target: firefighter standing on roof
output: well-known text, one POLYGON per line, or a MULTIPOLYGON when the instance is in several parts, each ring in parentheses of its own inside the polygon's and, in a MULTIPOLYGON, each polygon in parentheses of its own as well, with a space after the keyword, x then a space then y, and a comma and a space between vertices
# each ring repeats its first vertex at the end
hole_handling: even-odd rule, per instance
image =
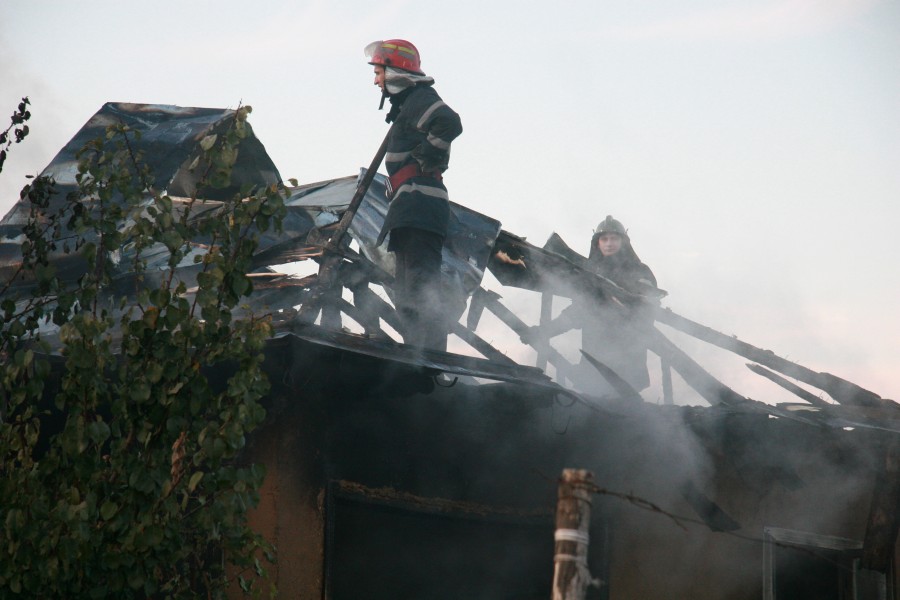
POLYGON ((382 106, 386 97, 392 104, 385 121, 395 123, 389 138, 385 163, 392 190, 388 212, 377 243, 381 244, 388 236, 388 250, 394 254, 395 264, 394 302, 400 316, 404 341, 415 346, 444 350, 449 326, 441 306, 441 254, 450 214, 448 193, 441 176, 448 167, 451 142, 463 132, 459 116, 443 102, 433 87, 434 80, 422 72, 418 50, 408 41, 395 39, 373 42, 364 50, 375 73, 374 83, 382 90, 382 106))
MULTIPOLYGON (((587 263, 588 268, 630 292, 640 294, 646 299, 638 300, 625 296, 618 298, 611 294, 601 298, 579 295, 554 319, 545 325, 532 328, 523 339, 550 338, 573 329, 582 329, 582 349, 606 365, 638 391, 648 388, 650 382, 647 367, 647 346, 643 335, 654 323, 655 298, 659 297, 656 278, 649 267, 640 260, 633 248, 625 227, 610 215, 594 231, 587 263)), ((576 387, 584 391, 601 395, 612 391, 595 368, 587 360, 582 360, 574 374, 576 387)))

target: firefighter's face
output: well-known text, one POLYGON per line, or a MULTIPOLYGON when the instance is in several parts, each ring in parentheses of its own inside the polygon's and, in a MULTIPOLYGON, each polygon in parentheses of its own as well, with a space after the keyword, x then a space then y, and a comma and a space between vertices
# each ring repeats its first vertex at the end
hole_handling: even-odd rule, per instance
POLYGON ((616 233, 602 233, 597 239, 597 246, 603 256, 612 256, 620 251, 622 244, 622 236, 616 233))
POLYGON ((375 76, 374 81, 374 85, 378 86, 383 92, 385 88, 385 68, 380 65, 374 65, 374 72, 375 76))

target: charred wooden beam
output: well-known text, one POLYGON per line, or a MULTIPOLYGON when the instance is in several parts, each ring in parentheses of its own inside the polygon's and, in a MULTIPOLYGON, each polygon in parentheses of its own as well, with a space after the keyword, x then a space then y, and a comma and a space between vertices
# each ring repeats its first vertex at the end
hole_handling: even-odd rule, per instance
MULTIPOLYGON (((367 281, 357 281, 353 279, 355 275, 363 273, 355 264, 353 268, 348 269, 346 276, 342 274, 342 279, 352 291, 354 296, 354 305, 341 298, 335 300, 335 306, 363 327, 367 335, 388 335, 379 327, 378 318, 382 319, 399 332, 401 325, 395 308, 369 289, 367 281)), ((516 365, 517 363, 498 350, 488 342, 462 324, 456 322, 451 325, 450 332, 456 335, 489 360, 508 365, 516 365)))
POLYGON ((488 342, 459 322, 455 322, 451 324, 450 333, 452 333, 467 343, 473 348, 489 360, 505 364, 513 365, 518 364, 501 352, 488 342))
MULTIPOLYGON (((320 322, 321 326, 331 329, 339 329, 342 327, 341 310, 340 303, 344 302, 341 296, 341 286, 333 286, 321 291, 321 295, 312 301, 320 303, 321 313, 321 317, 320 322)), ((311 299, 315 297, 316 288, 312 287, 309 293, 311 299)))
POLYGON ((367 334, 380 334, 387 335, 376 322, 378 318, 382 319, 397 331, 400 331, 400 320, 393 306, 386 302, 376 294, 369 289, 359 289, 355 291, 354 298, 359 306, 351 304, 345 300, 341 299, 341 309, 364 328, 367 334))
MULTIPOLYGON (((543 292, 541 295, 541 303, 539 321, 539 326, 543 327, 552 320, 552 314, 553 294, 548 292, 543 292)), ((538 352, 535 366, 542 369, 546 368, 548 359, 544 352, 538 352)))
POLYGON ((663 396, 663 404, 670 405, 674 404, 674 399, 671 366, 668 360, 661 357, 660 360, 661 376, 661 380, 663 396))
MULTIPOLYGON (((366 334, 384 333, 377 324, 373 324, 371 316, 380 317, 395 329, 399 331, 400 325, 399 317, 393 307, 368 288, 356 287, 354 291, 354 299, 356 306, 342 300, 341 309, 366 329, 366 334)), ((518 364, 461 323, 456 322, 451 325, 450 332, 456 335, 489 360, 508 365, 518 364)))
POLYGON ((612 369, 583 350, 580 351, 584 357, 603 377, 613 388, 622 399, 641 402, 644 400, 638 391, 612 369))
MULTIPOLYGON (((481 295, 480 302, 518 335, 522 336, 527 334, 529 327, 517 316, 500 302, 500 296, 495 292, 481 288, 476 293, 481 295)), ((545 340, 535 340, 534 347, 541 352, 545 353, 550 363, 554 365, 563 375, 570 373, 574 366, 545 340)))
POLYGON ((469 329, 474 331, 477 327, 479 323, 485 307, 484 303, 486 291, 482 288, 478 288, 471 297, 467 317, 467 326, 469 329))
POLYGON ((657 320, 698 339, 730 351, 824 391, 839 403, 873 407, 894 403, 883 399, 876 394, 846 380, 825 372, 817 372, 777 356, 769 350, 764 350, 695 322, 676 314, 669 309, 658 311, 657 320))
POLYGON ((357 255, 356 259, 352 262, 346 262, 341 265, 339 276, 339 283, 351 291, 354 305, 358 310, 357 322, 362 325, 367 335, 386 335, 381 329, 379 323, 379 316, 399 331, 399 320, 393 308, 370 289, 370 283, 377 283, 381 284, 392 280, 391 276, 361 255, 357 255))
POLYGON ((393 284, 394 277, 364 256, 348 248, 343 251, 345 255, 351 261, 342 263, 339 275, 339 282, 352 291, 357 287, 366 287, 371 283, 389 286, 393 284))
POLYGON ((252 282, 254 290, 294 288, 307 288, 316 279, 316 275, 312 274, 304 277, 296 277, 290 274, 270 272, 271 273, 248 273, 247 276, 252 282))
POLYGON ((376 300, 381 300, 367 287, 357 287, 352 289, 353 301, 353 305, 358 309, 358 317, 354 318, 363 328, 366 335, 382 335, 383 331, 381 329, 379 320, 381 311, 376 300))
POLYGON ((844 427, 851 426, 860 426, 895 433, 900 433, 900 411, 875 408, 851 407, 833 404, 821 410, 827 417, 836 419, 836 426, 844 427))
POLYGON ((330 491, 342 497, 368 504, 379 505, 410 512, 434 515, 448 516, 493 522, 532 523, 546 523, 553 517, 549 509, 541 508, 531 510, 436 497, 425 497, 389 487, 373 488, 354 481, 339 480, 331 482, 330 491))
POLYGON ((828 407, 832 406, 831 404, 773 372, 759 365, 752 364, 745 365, 752 371, 770 380, 814 406, 821 407, 828 407))
POLYGON ((323 302, 327 300, 328 292, 336 283, 338 266, 344 259, 340 249, 346 245, 345 235, 385 156, 394 125, 392 125, 358 185, 355 193, 333 233, 324 248, 325 253, 320 264, 319 275, 316 287, 311 290, 310 296, 301 307, 297 317, 300 322, 309 323, 314 321, 317 313, 323 307, 323 302))
POLYGON ((739 394, 713 376, 653 326, 647 333, 646 337, 649 349, 672 365, 685 381, 690 386, 712 405, 725 404, 738 404, 747 401, 745 397, 739 394))
POLYGON ((376 322, 380 315, 395 328, 399 327, 399 319, 394 318, 394 309, 382 300, 368 288, 370 282, 382 284, 392 282, 392 277, 366 258, 345 245, 339 251, 344 259, 331 267, 331 284, 325 285, 320 283, 321 271, 296 282, 309 288, 301 303, 301 308, 294 320, 299 324, 311 324, 321 311, 322 316, 321 324, 327 328, 338 329, 342 326, 340 315, 341 310, 363 326, 367 334, 383 333, 376 322), (355 306, 342 300, 341 295, 343 286, 347 288, 353 293, 355 306), (318 308, 304 312, 303 307, 308 301, 318 308), (369 304, 382 303, 372 309, 369 304), (344 310, 348 305, 351 310, 344 310))
POLYGON ((311 229, 300 236, 280 242, 254 255, 252 264, 253 268, 275 264, 281 264, 319 258, 324 254, 324 248, 337 226, 335 223, 311 229))
POLYGON ((667 295, 666 291, 656 288, 647 288, 643 294, 623 288, 613 281, 598 274, 587 268, 587 259, 568 248, 559 236, 554 233, 543 249, 539 248, 508 232, 502 230, 495 244, 495 251, 487 266, 502 284, 543 292, 550 291, 562 296, 571 297, 571 291, 576 290, 587 296, 597 298, 614 297, 621 300, 628 299, 634 301, 656 301, 667 295))

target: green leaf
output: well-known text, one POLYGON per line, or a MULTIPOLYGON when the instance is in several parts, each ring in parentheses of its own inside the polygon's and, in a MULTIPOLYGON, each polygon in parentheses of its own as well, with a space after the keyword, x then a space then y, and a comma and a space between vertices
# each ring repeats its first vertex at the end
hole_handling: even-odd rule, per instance
POLYGON ((145 402, 150 398, 151 388, 145 381, 139 381, 132 384, 130 390, 130 397, 136 402, 145 402))
POLYGON ((164 245, 171 251, 174 251, 182 246, 185 240, 174 230, 171 230, 164 233, 161 240, 164 245))
POLYGON ((169 290, 160 288, 156 288, 149 291, 149 301, 158 307, 164 307, 168 305, 171 297, 169 290))
POLYGON ((21 321, 16 320, 10 323, 9 327, 8 332, 11 337, 17 338, 22 336, 26 334, 26 329, 21 321))
POLYGON ((128 572, 127 580, 128 584, 132 589, 137 590, 143 587, 145 579, 144 573, 140 570, 136 569, 128 572))
POLYGON ((249 278, 243 274, 235 274, 231 279, 231 290, 236 297, 240 297, 249 292, 251 288, 251 283, 249 278))
POLYGON ((205 474, 201 471, 196 471, 191 477, 188 484, 188 491, 193 492, 205 474))
POLYGON ((164 370, 162 365, 157 362, 151 362, 145 365, 144 374, 149 382, 152 384, 158 383, 162 378, 164 370))
MULTIPOLYGON (((246 510, 255 503, 264 470, 257 464, 242 470, 224 463, 238 452, 265 414, 258 401, 267 386, 257 355, 270 330, 260 325, 246 325, 230 308, 253 289, 246 275, 261 229, 279 225, 284 217, 283 187, 241 181, 246 198, 229 198, 209 210, 201 197, 177 205, 166 195, 147 195, 154 178, 134 144, 143 126, 115 124, 77 152, 76 191, 56 195, 50 178, 36 178, 22 193, 35 211, 23 226, 22 261, 35 279, 34 294, 0 299, 7 342, 22 339, 47 322, 60 326, 52 346, 37 337, 27 345, 7 345, 0 396, 7 407, 0 424, 0 468, 5 503, 0 508, 4 560, 0 561, 0 589, 26 597, 192 597, 190 573, 203 573, 209 597, 226 597, 229 568, 254 565, 253 556, 274 558, 271 548, 246 527, 246 510), (186 256, 198 257, 200 293, 185 295, 194 282, 173 271, 151 272, 147 257, 174 270, 186 256), (226 358, 235 366, 234 380, 225 391, 213 391, 204 368, 226 358), (120 286, 111 279, 115 260, 132 255, 135 286, 120 286), (55 255, 71 251, 82 276, 60 282, 55 255), (226 560, 207 562, 210 539, 227 544, 226 560), (206 250, 189 250, 187 240, 207 243, 206 250), (51 366, 39 353, 64 357, 51 366)), ((240 141, 253 134, 246 121, 250 107, 239 108, 231 123, 216 123, 216 130, 197 142, 203 154, 190 157, 191 167, 212 166, 210 175, 198 174, 198 189, 233 185, 230 175, 240 141)), ((252 590, 254 579, 241 584, 252 590)))
POLYGON ((205 151, 209 151, 213 146, 217 140, 218 136, 217 134, 206 135, 201 141, 200 144, 201 148, 205 151))
POLYGON ((101 444, 107 440, 110 434, 110 430, 107 424, 100 419, 89 424, 87 430, 88 436, 97 444, 101 444))
POLYGON ((111 501, 107 500, 102 504, 100 511, 100 515, 103 520, 108 521, 115 515, 119 508, 117 504, 111 501))

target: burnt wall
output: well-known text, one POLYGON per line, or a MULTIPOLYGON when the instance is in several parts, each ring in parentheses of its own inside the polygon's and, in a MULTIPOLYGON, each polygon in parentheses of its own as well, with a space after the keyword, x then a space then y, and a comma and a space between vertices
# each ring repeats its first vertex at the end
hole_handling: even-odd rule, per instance
POLYGON ((559 473, 565 468, 592 469, 599 489, 594 498, 590 570, 606 583, 589 598, 761 598, 762 529, 771 526, 862 540, 878 447, 865 432, 825 428, 731 409, 678 407, 593 400, 580 402, 537 388, 505 383, 477 385, 461 380, 451 387, 436 386, 428 370, 287 338, 271 353, 268 368, 273 385, 268 421, 251 445, 250 457, 265 463, 269 473, 254 523, 279 546, 278 582, 282 597, 321 598, 453 598, 548 598, 552 577, 552 527, 559 473))

